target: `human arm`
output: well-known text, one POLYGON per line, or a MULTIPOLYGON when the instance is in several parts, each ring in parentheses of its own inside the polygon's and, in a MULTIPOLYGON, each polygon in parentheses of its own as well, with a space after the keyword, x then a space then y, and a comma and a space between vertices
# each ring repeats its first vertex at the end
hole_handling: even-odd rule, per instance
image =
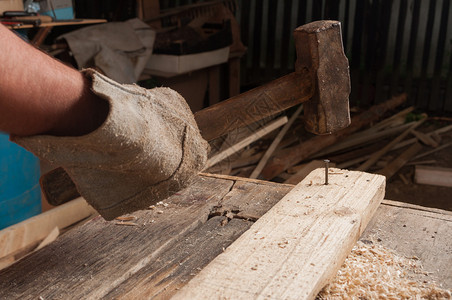
POLYGON ((88 79, 75 69, 65 65, 23 41, 3 25, 0 25, 0 130, 14 135, 23 136, 38 134, 69 135, 83 135, 97 128, 104 120, 108 111, 108 104, 90 91, 88 79))

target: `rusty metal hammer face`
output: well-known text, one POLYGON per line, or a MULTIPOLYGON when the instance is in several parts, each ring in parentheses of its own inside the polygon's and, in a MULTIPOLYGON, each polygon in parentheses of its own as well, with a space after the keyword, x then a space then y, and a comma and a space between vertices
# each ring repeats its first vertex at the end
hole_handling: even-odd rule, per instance
POLYGON ((342 41, 340 21, 317 21, 299 27, 295 29, 294 34, 295 43, 297 54, 297 60, 295 66, 296 73, 305 75, 307 73, 311 78, 313 95, 310 100, 304 102, 305 125, 306 129, 311 132, 317 134, 329 134, 344 128, 350 124, 349 101, 350 87, 349 64, 344 52, 342 41))

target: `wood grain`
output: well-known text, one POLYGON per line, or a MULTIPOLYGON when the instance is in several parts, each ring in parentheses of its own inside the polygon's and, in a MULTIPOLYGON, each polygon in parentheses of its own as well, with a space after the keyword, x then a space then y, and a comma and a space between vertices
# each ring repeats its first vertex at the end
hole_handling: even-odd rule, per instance
POLYGON ((232 181, 200 177, 193 185, 183 191, 183 195, 177 194, 166 200, 168 207, 160 206, 153 210, 135 212, 137 226, 119 226, 112 222, 108 222, 99 217, 61 237, 57 241, 13 265, 14 266, 0 271, 0 278, 8 278, 8 280, 0 280, 0 299, 36 299, 41 296, 45 299, 99 299, 107 294, 118 285, 128 279, 163 253, 169 250, 178 238, 198 227, 208 219, 211 207, 219 202, 230 190, 234 182, 232 181))
POLYGON ((310 76, 306 72, 301 74, 293 73, 277 79, 263 86, 258 87, 249 91, 233 97, 195 113, 195 119, 204 139, 211 140, 221 136, 235 129, 249 125, 270 116, 274 115, 291 107, 309 100, 313 94, 313 84, 310 76))
POLYGON ((385 180, 383 176, 337 169, 333 169, 329 185, 323 185, 324 173, 321 168, 312 173, 283 198, 268 212, 262 217, 246 232, 188 283, 173 299, 207 299, 218 298, 243 299, 258 298, 281 299, 312 299, 337 271, 373 215, 384 196, 385 180))

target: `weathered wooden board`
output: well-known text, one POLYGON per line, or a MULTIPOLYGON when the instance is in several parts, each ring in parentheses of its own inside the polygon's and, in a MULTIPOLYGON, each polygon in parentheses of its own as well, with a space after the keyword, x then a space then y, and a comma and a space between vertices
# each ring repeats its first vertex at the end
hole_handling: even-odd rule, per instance
POLYGON ((418 257, 423 266, 425 271, 432 273, 428 278, 423 273, 421 279, 431 281, 432 277, 445 288, 452 289, 452 212, 438 209, 433 209, 394 201, 384 200, 382 204, 361 237, 361 240, 368 240, 382 245, 393 250, 399 254, 410 258, 418 257))
POLYGON ((234 177, 205 174, 199 178, 195 184, 165 201, 165 205, 158 205, 152 210, 135 213, 137 226, 115 225, 115 221, 107 222, 99 217, 61 237, 54 243, 19 262, 13 266, 0 272, 0 278, 8 278, 8 280, 0 280, 0 299, 35 299, 40 296, 46 299, 95 299, 105 297, 124 295, 135 295, 139 298, 159 295, 166 296, 191 278, 193 273, 197 272, 252 224, 242 216, 251 215, 257 219, 291 190, 292 186, 256 180, 248 180, 236 182, 234 177), (218 226, 217 215, 223 219, 226 224, 225 228, 218 226), (203 234, 210 230, 211 236, 203 234), (185 257, 186 262, 177 260, 185 257), (156 275, 149 279, 152 274, 156 275))
MULTIPOLYGON (((138 218, 135 222, 140 226, 115 225, 97 218, 59 237, 57 241, 8 268, 0 272, 0 299, 37 299, 40 295, 44 299, 87 299, 92 298, 117 299, 168 299, 173 295, 248 228, 263 214, 289 192, 294 186, 223 175, 203 174, 194 186, 166 200, 167 206, 159 205, 155 209, 134 214, 138 218)), ((452 287, 450 267, 451 263, 452 223, 452 213, 384 200, 361 239, 372 240, 408 256, 415 255, 420 258, 427 271, 431 271, 445 287, 452 287)))
POLYGON ((8 278, 8 280, 0 280, 0 299, 36 299, 41 296, 45 299, 97 299, 106 295, 116 286, 127 279, 154 260, 168 249, 178 237, 192 230, 207 220, 211 206, 218 203, 229 191, 233 185, 233 181, 221 180, 210 178, 200 178, 195 184, 183 191, 183 195, 178 194, 168 199, 168 206, 158 206, 153 210, 135 213, 137 226, 116 225, 114 221, 108 222, 99 217, 88 223, 72 230, 70 234, 64 235, 54 243, 22 260, 15 264, 14 268, 10 268, 0 271, 0 278, 8 278))
POLYGON ((221 298, 232 299, 313 299, 335 274, 365 228, 383 199, 385 191, 385 178, 380 175, 336 169, 330 169, 330 185, 324 185, 324 169, 316 169, 282 199, 250 228, 175 295, 172 299, 217 299, 221 298))

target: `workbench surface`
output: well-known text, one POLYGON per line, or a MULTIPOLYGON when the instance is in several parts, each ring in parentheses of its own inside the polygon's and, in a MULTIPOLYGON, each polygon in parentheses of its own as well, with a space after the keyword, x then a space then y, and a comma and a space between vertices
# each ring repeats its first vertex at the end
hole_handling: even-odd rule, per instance
MULTIPOLYGON (((148 210, 134 213, 132 220, 107 222, 99 216, 61 236, 53 243, 0 272, 0 299, 35 299, 39 297, 46 299, 70 299, 107 298, 143 299, 154 297, 166 299, 173 295, 204 267, 244 232, 260 217, 292 189, 290 185, 228 176, 204 174, 190 187, 148 210)), ((452 288, 452 212, 432 209, 385 200, 360 239, 382 245, 408 257, 416 256, 422 261, 425 270, 445 288, 452 288)))

